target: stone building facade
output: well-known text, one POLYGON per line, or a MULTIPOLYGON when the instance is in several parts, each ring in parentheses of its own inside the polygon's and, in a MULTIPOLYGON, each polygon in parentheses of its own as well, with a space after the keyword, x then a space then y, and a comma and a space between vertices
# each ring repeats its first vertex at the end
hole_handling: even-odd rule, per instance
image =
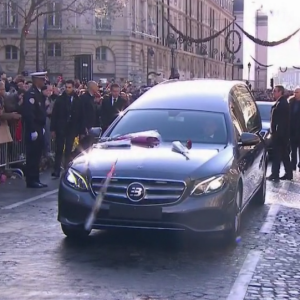
POLYGON ((287 68, 281 67, 283 68, 278 69, 276 74, 273 74, 274 84, 275 85, 279 84, 284 85, 287 89, 292 90, 300 86, 300 69, 291 68, 287 68))
MULTIPOLYGON (((109 11, 89 11, 82 15, 69 11, 61 11, 61 7, 70 0, 55 0, 47 2, 47 7, 39 9, 56 12, 39 17, 37 21, 32 23, 27 34, 25 46, 26 60, 25 70, 35 71, 37 58, 39 70, 47 69, 53 79, 60 74, 65 78, 95 79, 114 79, 119 82, 128 79, 138 83, 147 83, 147 72, 151 81, 158 81, 169 77, 172 64, 170 47, 167 37, 171 31, 163 16, 167 17, 176 27, 186 34, 195 38, 206 37, 223 28, 233 20, 233 5, 231 0, 128 0, 122 12, 112 16, 109 11)), ((174 53, 173 65, 183 79, 202 77, 236 79, 232 60, 224 61, 222 53, 226 52, 224 40, 226 32, 213 41, 207 44, 207 55, 201 56, 198 48, 194 45, 190 46, 177 43, 174 53)), ((16 5, 5 5, 5 0, 1 0, 0 39, 0 69, 11 75, 16 74, 18 67, 20 39, 21 31, 25 20, 17 9, 22 6, 22 0, 18 0, 16 5)))

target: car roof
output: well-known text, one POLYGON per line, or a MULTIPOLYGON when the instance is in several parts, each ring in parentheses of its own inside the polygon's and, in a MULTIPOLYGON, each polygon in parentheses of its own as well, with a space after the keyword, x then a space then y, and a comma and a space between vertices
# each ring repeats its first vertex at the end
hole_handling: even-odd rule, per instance
POLYGON ((272 106, 277 102, 273 101, 256 101, 257 105, 261 105, 261 106, 265 105, 272 106))
POLYGON ((155 86, 145 93, 138 99, 130 105, 129 110, 144 109, 175 109, 200 110, 217 112, 228 113, 228 95, 231 89, 237 84, 246 86, 245 82, 237 81, 232 81, 213 79, 193 79, 191 80, 168 80, 155 86))

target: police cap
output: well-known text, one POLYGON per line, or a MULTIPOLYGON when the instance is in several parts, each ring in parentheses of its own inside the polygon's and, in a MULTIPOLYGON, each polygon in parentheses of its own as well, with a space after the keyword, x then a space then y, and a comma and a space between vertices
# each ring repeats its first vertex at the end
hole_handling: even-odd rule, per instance
POLYGON ((35 73, 31 73, 30 75, 32 78, 36 78, 45 79, 45 78, 47 74, 47 72, 33 72, 35 73))

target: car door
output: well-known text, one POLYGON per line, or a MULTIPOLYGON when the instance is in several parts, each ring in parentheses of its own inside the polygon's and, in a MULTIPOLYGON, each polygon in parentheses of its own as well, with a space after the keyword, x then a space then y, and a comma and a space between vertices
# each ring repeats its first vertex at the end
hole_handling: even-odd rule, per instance
MULTIPOLYGON (((258 108, 247 86, 245 85, 238 85, 235 91, 237 100, 241 110, 243 117, 244 124, 243 125, 247 132, 255 134, 260 137, 261 125, 261 120, 258 108)), ((248 176, 249 184, 251 188, 250 196, 248 200, 252 197, 259 187, 265 173, 265 147, 264 143, 261 138, 261 143, 254 146, 247 147, 248 151, 249 151, 247 159, 248 171, 249 172, 248 176)))
POLYGON ((246 147, 238 145, 242 133, 246 131, 243 115, 237 100, 234 94, 231 94, 230 107, 230 114, 233 125, 233 129, 234 129, 237 148, 236 149, 236 153, 237 153, 236 157, 239 169, 242 175, 243 181, 243 200, 242 198, 243 205, 246 204, 252 193, 251 188, 250 180, 251 174, 251 167, 249 163, 251 155, 249 147, 246 147))

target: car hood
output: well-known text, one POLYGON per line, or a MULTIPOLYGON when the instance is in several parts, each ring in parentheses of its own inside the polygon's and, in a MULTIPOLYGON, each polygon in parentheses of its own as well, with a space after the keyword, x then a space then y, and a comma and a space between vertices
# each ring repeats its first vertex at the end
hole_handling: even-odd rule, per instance
POLYGON ((262 129, 265 130, 269 130, 270 128, 270 121, 262 121, 262 129))
POLYGON ((145 148, 137 146, 132 146, 129 148, 123 148, 101 149, 93 148, 89 153, 83 154, 76 158, 72 164, 72 168, 81 173, 89 172, 91 176, 106 176, 111 168, 113 163, 117 161, 116 168, 116 176, 121 177, 163 178, 178 179, 183 179, 191 175, 206 163, 219 154, 221 155, 219 148, 206 149, 200 148, 191 149, 188 153, 188 160, 184 155, 172 151, 172 146, 160 146, 156 148, 145 148))

